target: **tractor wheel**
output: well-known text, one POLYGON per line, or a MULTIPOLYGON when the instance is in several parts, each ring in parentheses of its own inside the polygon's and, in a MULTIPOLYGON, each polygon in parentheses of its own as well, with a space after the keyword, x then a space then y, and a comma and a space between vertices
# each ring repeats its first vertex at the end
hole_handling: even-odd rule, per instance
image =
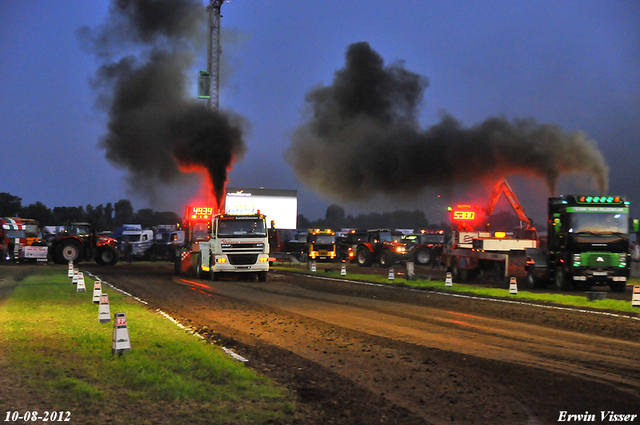
POLYGON ((113 266, 118 262, 119 258, 118 251, 111 247, 104 247, 99 249, 96 258, 96 263, 103 265, 108 265, 113 266))
POLYGON ((359 266, 362 267, 370 267, 373 263, 373 257, 372 253, 369 252, 367 248, 363 247, 359 247, 357 250, 356 256, 356 260, 359 266))
POLYGON ((415 258, 417 264, 425 266, 431 263, 433 259, 433 254, 430 248, 421 248, 416 251, 415 258))
POLYGON ((380 253, 379 257, 378 262, 380 266, 386 268, 391 267, 395 263, 395 259, 393 255, 390 251, 386 250, 384 250, 380 253))
POLYGON ((61 242, 56 251, 56 256, 58 263, 62 264, 70 262, 78 263, 82 258, 82 248, 80 244, 73 240, 61 242))
POLYGON ((558 266, 554 272, 555 282, 558 289, 562 291, 567 291, 571 289, 571 283, 568 278, 567 274, 561 266, 558 266))

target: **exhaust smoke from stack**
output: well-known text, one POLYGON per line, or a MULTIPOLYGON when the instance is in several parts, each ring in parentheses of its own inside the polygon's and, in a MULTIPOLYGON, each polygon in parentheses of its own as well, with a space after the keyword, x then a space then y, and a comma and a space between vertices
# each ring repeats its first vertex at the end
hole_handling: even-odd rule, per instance
POLYGON ((405 69, 401 62, 385 66, 382 57, 365 42, 351 44, 347 50, 345 67, 337 71, 332 84, 312 89, 306 96, 308 115, 302 125, 296 129, 285 157, 299 179, 307 186, 334 199, 346 201, 364 201, 380 194, 390 196, 415 195, 427 187, 449 192, 454 185, 467 183, 471 180, 491 182, 507 174, 519 174, 538 177, 544 180, 551 194, 555 194, 557 180, 562 173, 586 173, 592 175, 603 195, 608 188, 608 167, 595 142, 581 132, 565 132, 556 124, 539 124, 533 119, 517 119, 510 121, 503 117, 493 117, 466 129, 453 116, 445 115, 438 124, 425 129, 419 127, 417 115, 429 80, 405 69))
POLYGON ((213 186, 213 195, 219 207, 223 199, 227 173, 236 159, 241 159, 247 149, 243 138, 244 118, 230 112, 212 112, 191 93, 189 73, 193 73, 196 53, 206 57, 208 15, 200 0, 114 0, 111 5, 108 22, 94 30, 83 28, 78 31, 83 48, 100 59, 102 63, 91 83, 98 94, 98 105, 109 113, 108 131, 99 144, 106 152, 106 156, 113 164, 128 171, 128 183, 137 192, 154 201, 159 195, 159 186, 186 183, 189 179, 185 173, 196 172, 205 173, 213 186))

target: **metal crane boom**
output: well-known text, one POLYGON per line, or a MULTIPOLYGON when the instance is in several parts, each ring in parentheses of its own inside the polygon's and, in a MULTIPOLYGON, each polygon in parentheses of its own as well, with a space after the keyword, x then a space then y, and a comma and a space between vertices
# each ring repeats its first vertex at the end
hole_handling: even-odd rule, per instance
POLYGON ((220 54, 221 50, 220 45, 220 29, 221 7, 225 0, 210 0, 210 5, 206 8, 209 13, 209 31, 210 31, 208 43, 208 65, 207 69, 211 76, 210 83, 210 96, 208 100, 208 106, 210 110, 218 112, 219 103, 219 70, 220 54))
POLYGON ((515 194, 506 181, 504 177, 501 177, 494 187, 488 206, 484 210, 488 218, 491 215, 496 205, 501 194, 503 193, 513 208, 520 221, 526 223, 525 229, 531 228, 532 222, 525 213, 515 194))

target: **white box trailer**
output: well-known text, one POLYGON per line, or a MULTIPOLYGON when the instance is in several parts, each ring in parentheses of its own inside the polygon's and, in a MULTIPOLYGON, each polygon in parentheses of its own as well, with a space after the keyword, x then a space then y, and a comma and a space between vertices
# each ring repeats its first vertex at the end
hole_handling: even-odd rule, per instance
POLYGON ((266 218, 266 222, 269 229, 269 245, 270 261, 288 261, 294 258, 301 258, 304 250, 299 247, 300 243, 293 243, 292 239, 297 227, 297 190, 288 190, 257 188, 227 188, 225 200, 225 213, 234 215, 263 214, 266 218))
POLYGON ((224 209, 225 213, 233 215, 254 214, 260 213, 266 216, 267 226, 272 226, 277 229, 286 229, 293 230, 297 228, 297 190, 287 190, 256 188, 227 188, 224 209))

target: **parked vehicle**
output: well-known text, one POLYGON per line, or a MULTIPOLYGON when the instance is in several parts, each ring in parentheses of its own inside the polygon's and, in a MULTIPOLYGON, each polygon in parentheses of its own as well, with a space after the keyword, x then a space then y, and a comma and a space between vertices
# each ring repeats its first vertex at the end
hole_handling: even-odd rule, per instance
POLYGON ((88 223, 69 222, 64 225, 54 237, 49 248, 49 255, 52 260, 59 264, 64 264, 70 262, 78 262, 93 259, 99 264, 108 265, 114 265, 119 261, 119 256, 116 239, 104 236, 98 236, 95 228, 88 223))

